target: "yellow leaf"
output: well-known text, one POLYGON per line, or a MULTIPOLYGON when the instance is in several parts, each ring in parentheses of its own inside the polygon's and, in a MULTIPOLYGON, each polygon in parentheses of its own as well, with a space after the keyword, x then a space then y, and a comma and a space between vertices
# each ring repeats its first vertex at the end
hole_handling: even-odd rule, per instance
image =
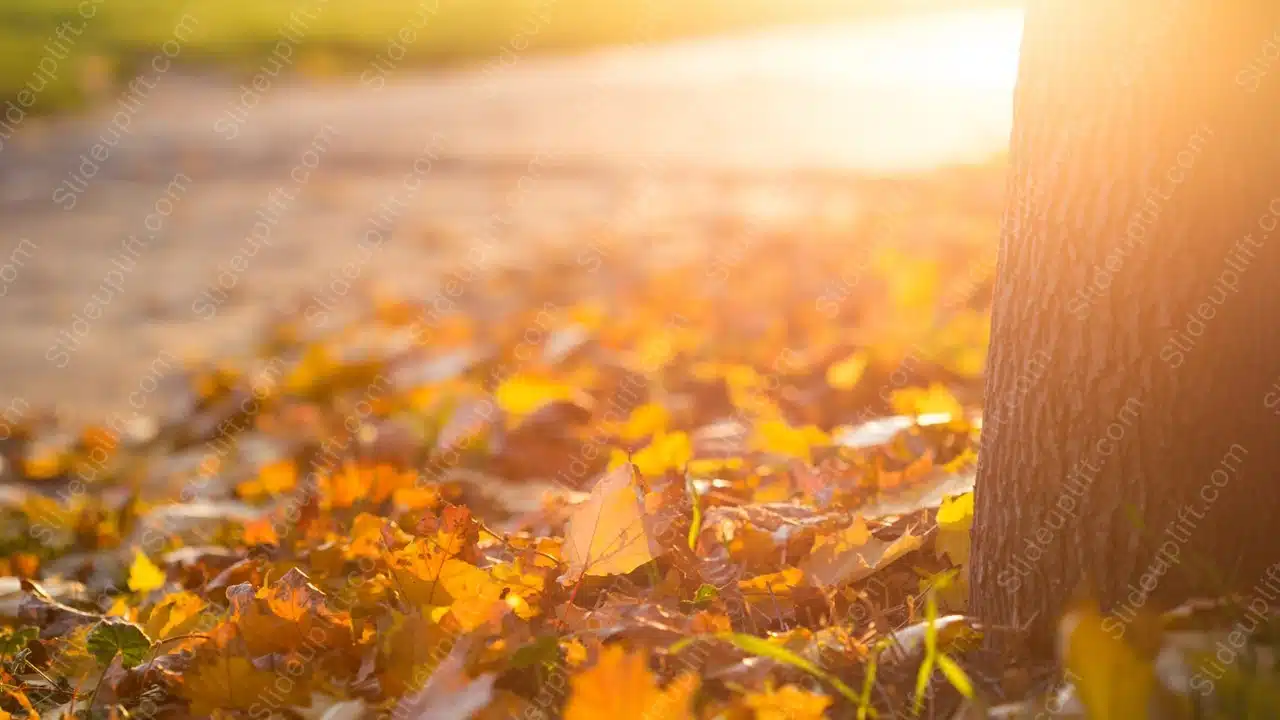
POLYGON ((184 634, 191 631, 195 624, 201 611, 206 605, 205 601, 191 592, 184 591, 167 596, 151 610, 144 626, 147 635, 157 641, 166 639, 172 635, 184 634))
POLYGON ((1074 673, 1076 690, 1090 720, 1123 720, 1146 717, 1156 682, 1152 659, 1144 656, 1124 641, 1122 635, 1114 635, 1105 628, 1116 619, 1104 619, 1095 601, 1079 602, 1064 615, 1059 625, 1059 640, 1069 672, 1074 673))
POLYGON ((646 437, 659 435, 665 431, 670 421, 670 414, 666 407, 658 403, 647 403, 634 409, 631 413, 621 431, 620 435, 623 440, 635 442, 646 437))
POLYGON ((379 558, 384 551, 391 549, 386 547, 382 532, 389 524, 384 518, 367 513, 360 513, 352 522, 349 533, 350 541, 347 552, 350 557, 379 558))
POLYGON ((830 697, 821 694, 809 692, 790 683, 774 690, 771 681, 762 692, 747 693, 743 699, 744 704, 754 711, 756 720, 822 720, 825 711, 832 701, 830 697))
POLYGON ((257 478, 241 483, 237 487, 237 491, 240 496, 248 500, 255 500, 260 498, 278 496, 293 490, 296 485, 297 474, 295 465, 292 460, 282 460, 264 466, 260 469, 257 478))
POLYGON ((589 669, 577 673, 570 679, 571 691, 564 713, 565 720, 595 720, 602 717, 611 720, 650 720, 655 718, 677 720, 691 717, 689 707, 692 696, 698 685, 697 675, 686 674, 672 682, 666 690, 660 689, 643 653, 629 653, 620 645, 615 644, 603 648, 597 663, 589 669))
POLYGON ((582 641, 576 638, 566 638, 559 641, 559 645, 564 652, 566 664, 572 667, 578 667, 585 663, 587 656, 587 651, 585 646, 582 641))
POLYGON ((680 339, 675 331, 671 329, 662 329, 653 332, 640 340, 636 348, 633 363, 638 371, 645 373, 654 373, 662 369, 676 354, 680 348, 680 339))
MULTIPOLYGON (((28 720, 40 720, 40 716, 31 701, 22 690, 11 690, 7 689, 4 691, 26 710, 28 720)), ((6 712, 5 715, 9 718, 13 717, 6 712)))
POLYGON ((525 374, 515 374, 505 379, 494 391, 494 396, 497 403, 507 414, 518 418, 529 414, 552 402, 576 399, 578 391, 571 386, 525 374))
POLYGON ((668 470, 683 471, 692 457, 692 444, 687 434, 683 432, 656 435, 647 446, 634 454, 632 459, 642 476, 656 476, 664 474, 668 470))
POLYGON ((964 412, 960 404, 945 386, 939 383, 933 383, 927 388, 910 387, 892 391, 891 402, 894 410, 899 413, 909 415, 945 414, 955 418, 962 417, 964 412))
POLYGON ((967 565, 969 560, 970 542, 970 533, 973 525, 974 503, 974 492, 969 492, 958 496, 945 498, 937 512, 936 519, 939 530, 935 545, 939 552, 947 554, 954 564, 960 566, 967 565))
POLYGON ((868 365, 869 357, 864 351, 856 351, 845 359, 831 365, 827 370, 826 377, 828 384, 832 387, 839 390, 851 390, 862 377, 868 365))
POLYGON ((446 607, 452 603, 453 599, 440 581, 447 568, 451 572, 455 569, 450 563, 467 565, 467 563, 453 559, 450 555, 427 541, 417 540, 392 556, 390 564, 391 577, 408 602, 419 607, 431 606, 446 607))
POLYGON ((523 563, 514 563, 490 567, 491 578, 507 592, 505 601, 520 618, 529 619, 537 615, 540 610, 536 604, 544 588, 545 582, 541 574, 524 572, 523 563))
POLYGON ((840 553, 863 546, 872 537, 864 518, 859 516, 854 518, 852 522, 845 528, 832 533, 820 535, 816 538, 810 553, 816 553, 822 551, 840 553))
POLYGON ((463 629, 468 631, 478 628, 502 612, 502 597, 504 586, 494 580, 488 572, 463 561, 454 559, 447 562, 441 573, 440 583, 453 599, 450 610, 463 629))
POLYGON ((768 453, 801 459, 808 463, 812 464, 812 448, 831 444, 831 438, 817 426, 809 425, 800 428, 792 427, 782 420, 766 420, 756 425, 753 441, 753 448, 768 453))
POLYGON ((743 467, 745 461, 740 457, 729 457, 725 458, 707 458, 691 460, 688 466, 688 472, 695 477, 711 477, 724 472, 738 470, 743 467))
POLYGON ((83 505, 83 500, 75 497, 70 498, 71 502, 60 502, 54 498, 31 492, 22 505, 22 510, 32 525, 39 525, 47 529, 50 534, 41 543, 58 548, 74 541, 74 532, 79 515, 79 510, 83 505))
POLYGON ((128 596, 122 595, 116 598, 104 614, 109 616, 120 617, 132 621, 137 612, 136 608, 132 607, 128 601, 128 596))
POLYGON ((429 510, 437 508, 442 501, 439 493, 434 487, 403 487, 395 490, 392 494, 393 502, 400 508, 407 510, 429 510))
POLYGON ((130 590, 137 592, 150 592, 163 586, 166 581, 166 575, 141 551, 137 550, 129 571, 128 584, 130 590))
POLYGON ((603 576, 628 573, 662 554, 663 550, 650 534, 649 522, 633 478, 631 465, 624 464, 605 473, 595 485, 586 501, 577 506, 569 518, 566 528, 565 551, 568 568, 561 582, 575 582, 583 575, 603 576))
POLYGON ((803 570, 793 567, 788 567, 781 571, 762 575, 738 582, 740 590, 747 599, 756 599, 789 596, 804 578, 803 570))
POLYGON ((217 710, 247 710, 256 703, 261 704, 269 692, 279 697, 283 706, 296 705, 309 702, 307 683, 293 682, 286 686, 282 697, 276 687, 276 674, 255 668, 249 659, 244 657, 222 654, 184 674, 183 694, 191 701, 191 713, 198 716, 210 715, 217 710))
POLYGON ((414 471, 402 471, 385 464, 370 465, 348 462, 338 472, 318 477, 318 485, 328 508, 347 508, 365 500, 377 504, 391 497, 397 491, 415 487, 417 476, 414 471))
POLYGON ((862 540, 862 528, 858 528, 859 518, 851 528, 839 533, 810 554, 801 564, 801 568, 819 586, 834 587, 861 580, 922 545, 922 537, 912 533, 910 528, 899 538, 891 542, 868 536, 859 545, 858 540, 862 540))
POLYGON ((958 496, 945 498, 937 513, 938 534, 935 540, 935 548, 938 553, 947 555, 953 564, 961 568, 955 582, 939 590, 939 596, 950 611, 962 611, 967 606, 968 590, 969 562, 974 506, 974 495, 972 491, 958 496))

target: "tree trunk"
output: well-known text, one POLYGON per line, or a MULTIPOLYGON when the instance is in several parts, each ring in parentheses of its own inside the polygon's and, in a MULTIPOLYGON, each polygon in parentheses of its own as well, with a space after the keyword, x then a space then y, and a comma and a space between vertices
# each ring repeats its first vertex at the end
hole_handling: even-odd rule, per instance
POLYGON ((1134 612, 1162 609, 1187 598, 1270 588, 1267 571, 1280 557, 1280 296, 1272 283, 1280 270, 1280 4, 1270 0, 1033 0, 1026 17, 1011 144, 1011 169, 998 261, 973 538, 972 611, 990 622, 1031 626, 1036 649, 1046 650, 1065 602, 1084 583, 1118 618, 1108 623, 1113 635, 1122 634, 1134 612))

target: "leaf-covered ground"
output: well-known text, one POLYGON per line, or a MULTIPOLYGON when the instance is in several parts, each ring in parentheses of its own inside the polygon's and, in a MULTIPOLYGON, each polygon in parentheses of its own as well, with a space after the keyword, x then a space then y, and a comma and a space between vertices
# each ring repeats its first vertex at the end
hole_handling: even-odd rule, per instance
POLYGON ((339 310, 304 307, 293 321, 265 331, 253 365, 199 364, 154 389, 169 409, 157 418, 113 416, 101 427, 60 428, 31 415, 7 427, 0 506, 0 717, 499 718, 774 718, 948 716, 966 693, 993 700, 1028 689, 1033 671, 1011 649, 993 655, 963 614, 980 394, 1002 174, 993 166, 901 181, 913 207, 873 208, 860 218, 767 232, 729 220, 699 236, 622 242, 594 235, 546 251, 539 266, 501 272, 462 262, 438 294, 424 298, 347 297, 339 310))

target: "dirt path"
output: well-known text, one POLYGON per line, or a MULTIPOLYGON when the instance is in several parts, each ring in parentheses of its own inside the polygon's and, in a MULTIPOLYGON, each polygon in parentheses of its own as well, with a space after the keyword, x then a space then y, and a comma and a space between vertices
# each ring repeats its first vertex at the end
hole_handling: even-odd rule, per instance
POLYGON ((431 292, 439 269, 465 255, 470 241, 494 228, 497 248, 485 263, 518 263, 536 242, 571 242, 587 233, 686 233, 704 238, 707 220, 730 215, 775 220, 858 210, 842 178, 858 172, 887 172, 983 158, 1005 145, 1018 13, 1001 11, 843 28, 785 30, 750 37, 606 51, 570 58, 521 58, 509 67, 389 77, 384 86, 273 84, 246 110, 243 90, 231 83, 164 74, 144 96, 133 94, 84 117, 28 126, 0 152, 0 401, 52 404, 86 420, 120 403, 146 379, 157 357, 234 352, 271 310, 326 283, 334 272, 416 293, 431 292))

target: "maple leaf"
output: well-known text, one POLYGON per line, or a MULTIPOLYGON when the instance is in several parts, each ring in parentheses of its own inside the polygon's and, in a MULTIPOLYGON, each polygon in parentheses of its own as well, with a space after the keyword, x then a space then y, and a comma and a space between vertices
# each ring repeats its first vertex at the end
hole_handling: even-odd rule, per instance
POLYGON ((450 562, 468 565, 453 558, 437 546, 420 539, 391 555, 389 562, 389 569, 396 586, 410 603, 417 606, 448 606, 453 599, 439 580, 450 562))
POLYGON ((308 577, 295 567, 270 586, 255 591, 247 582, 226 589, 226 594, 231 603, 231 623, 238 628, 252 658, 277 653, 289 654, 307 642, 315 643, 318 634, 331 649, 345 647, 351 643, 350 618, 344 613, 336 613, 328 608, 324 594, 311 584, 308 577))
POLYGON ((614 720, 676 720, 690 717, 689 703, 698 685, 698 676, 688 674, 671 683, 665 690, 659 688, 656 678, 649 669, 645 653, 628 653, 622 646, 614 644, 603 648, 595 665, 574 675, 570 680, 571 692, 564 713, 565 720, 594 720, 599 717, 614 720))
POLYGON ((306 574, 294 566, 274 584, 266 597, 268 606, 276 616, 289 621, 298 622, 310 617, 327 617, 329 613, 325 603, 324 593, 311 584, 306 574))
POLYGON ((459 640, 460 631, 452 621, 435 622, 419 613, 408 614, 394 613, 382 621, 377 640, 377 671, 380 684, 389 696, 398 696, 421 687, 423 680, 459 640))
POLYGON ((498 676, 491 673, 472 678, 465 673, 465 656, 471 642, 464 640, 454 645, 418 690, 401 699, 393 711, 393 717, 423 720, 466 720, 490 704, 494 697, 494 683, 498 676))
POLYGON ((537 567, 534 572, 526 572, 525 563, 521 561, 516 563, 500 565, 490 568, 491 575, 495 582, 500 583, 506 593, 505 602, 521 617, 528 620, 538 614, 537 602, 545 587, 545 578, 537 567))
POLYGON ((568 520, 564 547, 568 566, 560 581, 568 585, 585 575, 605 576, 628 573, 662 555, 664 551, 651 532, 651 523, 633 479, 633 467, 627 464, 606 472, 596 483, 586 501, 576 507, 568 520))
POLYGON ((350 539, 346 552, 347 556, 351 558, 376 558, 381 556, 383 552, 391 549, 386 544, 382 533, 387 523, 384 518, 367 513, 360 513, 352 522, 349 534, 350 539))
POLYGON ((475 546, 479 536, 479 524, 472 515, 470 509, 461 505, 447 505, 439 515, 440 523, 436 538, 437 543, 441 549, 453 556, 461 556, 467 559, 473 559, 475 546))
POLYGON ((184 591, 168 595, 148 611, 143 626, 149 636, 157 640, 163 640, 173 635, 185 634, 192 631, 199 620, 201 611, 206 607, 206 602, 194 593, 184 591))
POLYGON ((310 694, 306 683, 290 680, 288 684, 275 682, 278 674, 257 669, 248 658, 227 654, 218 654, 193 668, 185 674, 181 694, 191 701, 191 713, 196 716, 209 715, 219 710, 247 710, 256 714, 261 708, 284 707, 309 704, 310 694))
POLYGON ((756 720, 820 720, 833 700, 828 696, 804 690, 790 683, 775 689, 770 682, 763 691, 747 693, 743 698, 743 703, 754 711, 756 720))
POLYGON ((280 496, 294 489, 297 483, 297 469, 295 464, 290 458, 268 464, 259 469, 257 477, 239 484, 236 489, 241 498, 252 501, 266 497, 280 496))
POLYGON ((407 602, 424 610, 447 608, 464 629, 473 629, 494 619, 511 607, 502 601, 506 595, 503 584, 495 580, 491 573, 463 560, 427 539, 419 539, 391 556, 390 568, 395 584, 407 602))
POLYGON ((417 480, 416 472, 398 470, 388 465, 380 464, 371 466, 348 462, 343 465, 339 471, 321 476, 318 483, 322 496, 327 502, 329 508, 348 508, 363 500, 379 505, 397 492, 414 488, 417 480))

